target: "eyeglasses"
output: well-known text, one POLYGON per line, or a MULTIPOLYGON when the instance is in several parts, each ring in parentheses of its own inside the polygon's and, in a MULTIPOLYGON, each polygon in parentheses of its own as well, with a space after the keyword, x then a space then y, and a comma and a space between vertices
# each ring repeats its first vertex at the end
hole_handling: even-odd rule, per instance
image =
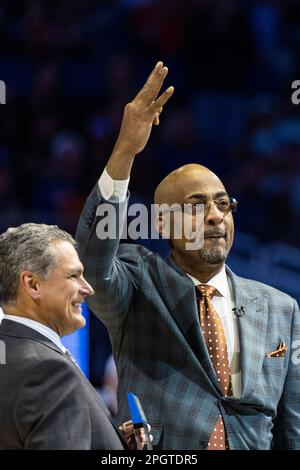
POLYGON ((215 199, 209 200, 197 201, 197 203, 188 204, 184 204, 186 212, 196 216, 200 212, 200 214, 204 205, 204 217, 208 214, 211 202, 217 207, 218 211, 226 215, 230 212, 236 212, 237 210, 238 201, 234 198, 230 197, 222 197, 215 199), (200 207, 200 211, 199 210, 200 207))
POLYGON ((182 205, 178 204, 174 204, 170 207, 160 207, 158 212, 162 215, 172 212, 182 212, 194 216, 198 216, 204 212, 204 218, 208 214, 211 202, 213 202, 219 211, 225 215, 226 215, 230 212, 236 212, 237 210, 238 201, 234 198, 228 196, 223 196, 216 199, 208 200, 204 200, 198 201, 194 203, 186 203, 182 205))

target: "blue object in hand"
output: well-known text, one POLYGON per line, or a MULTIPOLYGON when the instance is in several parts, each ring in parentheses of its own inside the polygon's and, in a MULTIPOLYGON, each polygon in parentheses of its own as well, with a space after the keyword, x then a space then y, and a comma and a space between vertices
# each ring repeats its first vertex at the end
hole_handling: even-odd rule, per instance
POLYGON ((139 398, 133 393, 129 392, 127 395, 128 403, 132 422, 133 422, 134 429, 144 428, 145 435, 146 439, 146 450, 153 450, 152 446, 149 433, 147 420, 141 404, 139 398))

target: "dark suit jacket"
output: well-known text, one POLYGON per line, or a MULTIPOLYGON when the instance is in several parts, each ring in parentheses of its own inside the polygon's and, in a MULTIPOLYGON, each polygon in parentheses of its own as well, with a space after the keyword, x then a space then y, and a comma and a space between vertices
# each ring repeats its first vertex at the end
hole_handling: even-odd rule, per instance
POLYGON ((97 393, 76 365, 51 341, 34 330, 16 322, 4 319, 0 327, 0 340, 5 344, 6 354, 6 364, 0 364, 0 449, 124 449, 123 445, 110 419, 109 413, 97 393))
MULTIPOLYGON (((103 202, 97 185, 87 201, 79 222, 77 233, 80 255, 85 267, 85 275, 97 293, 87 301, 91 309, 108 327, 119 376, 119 407, 118 420, 123 421, 128 419, 126 392, 131 391, 138 395, 151 425, 155 446, 165 449, 206 449, 210 435, 219 414, 223 416, 231 449, 266 449, 275 448, 300 449, 300 312, 295 300, 283 293, 264 284, 239 277, 227 269, 227 273, 232 283, 235 305, 245 307, 245 315, 238 318, 242 390, 241 397, 225 397, 218 383, 216 373, 211 363, 199 324, 194 282, 169 257, 165 260, 141 246, 124 244, 119 246, 118 240, 99 240, 95 232, 101 235, 103 228, 99 222, 102 217, 96 217, 97 206, 103 202), (289 347, 285 357, 266 357, 267 353, 276 350, 282 341, 289 347)), ((125 212, 124 205, 110 204, 115 210, 125 212)))

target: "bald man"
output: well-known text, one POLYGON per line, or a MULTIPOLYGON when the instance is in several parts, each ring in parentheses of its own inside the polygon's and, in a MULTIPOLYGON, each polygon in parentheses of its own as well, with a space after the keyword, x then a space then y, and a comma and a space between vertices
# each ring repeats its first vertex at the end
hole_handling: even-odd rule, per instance
POLYGON ((185 165, 169 174, 155 190, 155 203, 159 205, 157 224, 160 233, 170 241, 170 254, 165 260, 141 246, 126 243, 119 245, 118 239, 126 212, 128 183, 132 165, 137 154, 143 150, 149 138, 153 125, 158 125, 161 112, 174 90, 172 86, 160 93, 168 69, 159 61, 141 91, 125 108, 119 136, 107 165, 83 210, 77 232, 80 255, 84 263, 86 276, 96 293, 88 301, 90 308, 105 324, 109 332, 119 377, 118 398, 118 421, 128 420, 126 393, 131 390, 140 397, 153 430, 154 448, 167 450, 226 449, 300 449, 300 376, 299 357, 300 332, 299 309, 294 299, 266 285, 238 277, 225 264, 234 236, 233 212, 237 202, 229 196, 221 181, 212 171, 198 164, 185 165), (113 234, 105 239, 101 223, 105 218, 115 224, 117 237, 113 234), (175 236, 175 227, 189 223, 190 230, 182 230, 180 237, 175 236), (187 209, 176 223, 177 210, 187 209), (191 249, 189 243, 194 238, 198 244, 191 249))

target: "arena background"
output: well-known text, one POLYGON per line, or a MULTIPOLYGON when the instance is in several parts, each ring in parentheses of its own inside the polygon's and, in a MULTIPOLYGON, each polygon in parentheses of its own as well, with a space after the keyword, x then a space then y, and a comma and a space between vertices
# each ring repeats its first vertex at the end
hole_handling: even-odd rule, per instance
MULTIPOLYGON (((235 216, 236 238, 228 264, 240 275, 263 281, 285 291, 300 300, 300 257, 299 234, 300 196, 300 107, 292 103, 292 82, 300 78, 300 5, 298 0, 116 0, 106 1, 78 0, 59 2, 40 0, 0 0, 0 79, 6 83, 6 104, 0 107, 0 230, 28 221, 54 223, 74 234, 80 212, 86 198, 104 167, 117 135, 124 106, 135 94, 158 59, 170 67, 166 85, 175 85, 175 94, 164 110, 159 128, 155 128, 146 150, 136 160, 130 184, 132 201, 150 204, 155 186, 168 172, 185 163, 198 162, 210 167, 223 179, 230 194, 239 200, 239 209, 235 216)), ((109 340, 104 327, 91 314, 87 328, 65 340, 75 354, 94 385, 100 388, 105 384, 104 367, 110 352, 109 340)), ((147 246, 166 254, 166 245, 147 241, 147 246)))

